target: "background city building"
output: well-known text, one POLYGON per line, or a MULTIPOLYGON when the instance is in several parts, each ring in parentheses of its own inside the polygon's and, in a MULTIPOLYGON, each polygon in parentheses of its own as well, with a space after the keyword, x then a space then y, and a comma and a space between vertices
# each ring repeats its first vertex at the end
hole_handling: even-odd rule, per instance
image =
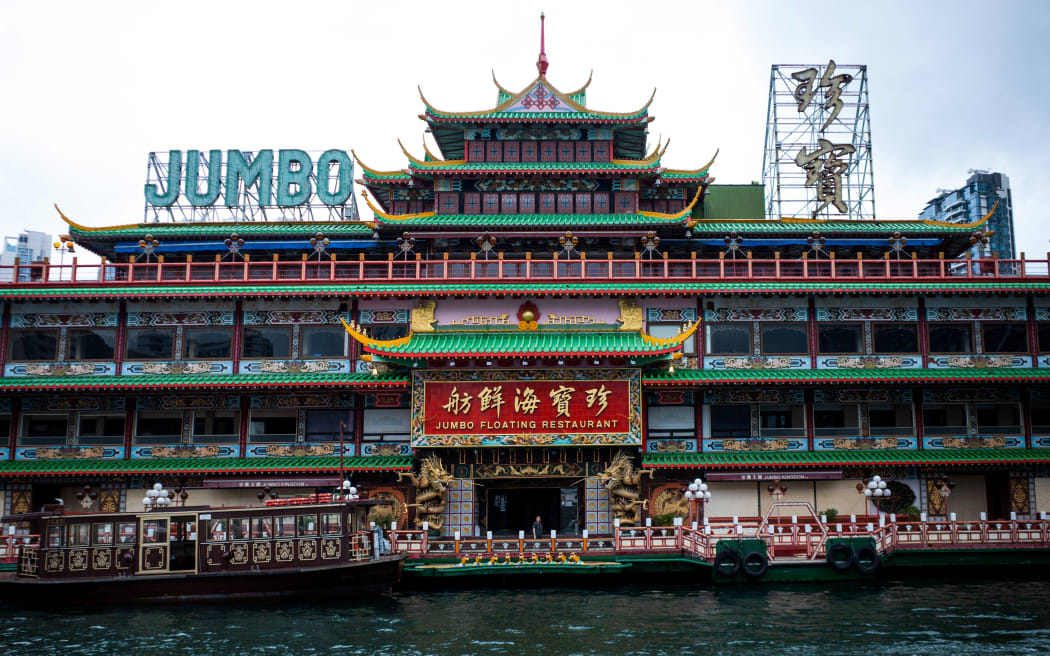
POLYGON ((994 254, 1001 259, 1012 259, 1016 257, 1012 192, 1008 176, 1002 173, 977 170, 972 170, 964 186, 953 190, 938 190, 938 196, 930 200, 919 215, 919 219, 961 224, 975 223, 996 207, 987 223, 987 230, 994 232, 983 245, 975 245, 971 252, 974 257, 990 257, 994 254))
MULTIPOLYGON (((40 262, 47 258, 52 248, 52 240, 50 235, 42 232, 29 230, 21 233, 16 237, 5 236, 3 240, 3 248, 0 252, 0 267, 11 267, 16 263, 27 264, 35 262, 40 262)), ((0 274, 0 281, 11 281, 14 274, 12 269, 1 269, 0 274)), ((19 273, 19 280, 28 280, 31 273, 27 270, 19 273)))

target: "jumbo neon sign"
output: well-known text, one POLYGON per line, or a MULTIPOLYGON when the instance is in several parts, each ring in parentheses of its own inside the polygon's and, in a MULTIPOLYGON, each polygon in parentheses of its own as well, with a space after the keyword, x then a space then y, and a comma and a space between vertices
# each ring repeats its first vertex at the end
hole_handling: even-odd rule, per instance
POLYGON ((175 220, 268 220, 266 208, 291 208, 286 211, 278 211, 280 218, 353 220, 357 218, 353 197, 353 162, 345 150, 331 149, 318 154, 296 149, 246 151, 232 150, 172 150, 167 153, 150 153, 144 190, 147 220, 167 218, 175 220), (328 217, 315 216, 314 208, 320 208, 328 217))

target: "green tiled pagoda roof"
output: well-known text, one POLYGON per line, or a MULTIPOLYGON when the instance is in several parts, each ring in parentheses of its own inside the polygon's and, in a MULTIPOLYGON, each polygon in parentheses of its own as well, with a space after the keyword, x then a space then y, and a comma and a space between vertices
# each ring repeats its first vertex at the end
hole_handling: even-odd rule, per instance
POLYGON ((845 221, 811 222, 794 222, 774 220, 762 221, 701 221, 692 228, 694 236, 716 236, 720 238, 732 232, 745 236, 752 235, 774 234, 779 236, 794 235, 802 237, 811 236, 814 231, 825 236, 838 233, 851 234, 875 234, 888 237, 898 231, 902 236, 927 235, 942 235, 948 233, 972 233, 976 228, 972 225, 950 225, 931 223, 923 221, 845 221))
POLYGON ((617 173, 628 172, 656 172, 661 165, 658 159, 654 161, 628 161, 622 160, 607 162, 530 162, 508 163, 460 162, 444 164, 432 163, 425 166, 418 165, 414 162, 410 163, 411 169, 418 175, 424 176, 431 173, 464 174, 516 174, 524 175, 547 174, 585 174, 609 172, 617 173))
POLYGON ((315 283, 205 284, 81 285, 57 284, 53 286, 0 284, 0 298, 27 299, 114 299, 136 297, 204 298, 256 297, 323 297, 344 296, 353 297, 430 295, 435 296, 478 296, 508 294, 544 296, 577 295, 677 295, 718 294, 849 294, 1010 293, 1050 293, 1050 280, 1035 282, 1010 282, 1000 279, 954 282, 844 282, 832 280, 813 280, 802 282, 782 282, 771 280, 752 282, 567 282, 529 283, 483 282, 356 284, 315 283))
MULTIPOLYGON (((115 459, 111 460, 95 459, 75 459, 0 461, 0 476, 48 475, 127 474, 194 474, 314 472, 338 472, 340 464, 339 456, 308 457, 214 458, 177 458, 115 459)), ((343 469, 354 471, 411 471, 415 459, 410 456, 343 457, 343 469)))
POLYGON ((159 240, 175 238, 229 237, 232 232, 242 237, 291 237, 300 236, 306 240, 321 232, 327 237, 371 238, 372 228, 369 224, 359 221, 305 222, 284 221, 280 222, 203 223, 138 224, 88 229, 70 224, 70 233, 80 241, 134 239, 142 239, 147 233, 159 240))
POLYGON ((617 227, 658 227, 672 225, 683 225, 686 219, 658 217, 637 213, 627 214, 480 214, 475 215, 459 214, 434 214, 405 220, 387 219, 376 214, 376 224, 385 227, 404 227, 427 228, 433 227, 452 228, 481 228, 511 230, 518 229, 566 227, 580 228, 617 227))
POLYGON ((397 374, 380 374, 375 376, 360 373, 344 374, 285 374, 219 374, 203 375, 199 374, 96 376, 0 377, 0 391, 75 390, 79 389, 104 391, 118 390, 173 389, 198 389, 298 387, 306 388, 321 387, 358 387, 382 389, 408 386, 407 377, 397 374))
POLYGON ((485 121, 503 122, 508 121, 514 122, 529 121, 560 122, 632 123, 645 122, 648 117, 648 107, 633 114, 615 115, 598 112, 585 111, 551 112, 496 111, 488 112, 444 112, 428 106, 426 113, 427 119, 442 122, 475 123, 485 121))
POLYGON ((599 330, 521 330, 512 329, 481 331, 443 331, 412 333, 404 344, 390 345, 374 342, 364 346, 369 353, 394 358, 540 356, 661 355, 680 350, 680 344, 661 344, 648 341, 638 331, 599 330))
POLYGON ((1050 449, 929 449, 925 450, 858 450, 783 452, 682 453, 648 454, 643 455, 643 466, 658 468, 698 468, 709 469, 746 467, 750 468, 813 467, 840 467, 874 465, 948 465, 971 464, 1017 464, 1050 462, 1050 449))
POLYGON ((1035 381, 1050 380, 1050 369, 1001 367, 997 368, 933 368, 839 369, 677 369, 673 375, 665 372, 644 375, 643 380, 646 385, 671 385, 757 383, 820 383, 843 382, 847 383, 928 382, 948 381, 953 382, 984 382, 1035 381))

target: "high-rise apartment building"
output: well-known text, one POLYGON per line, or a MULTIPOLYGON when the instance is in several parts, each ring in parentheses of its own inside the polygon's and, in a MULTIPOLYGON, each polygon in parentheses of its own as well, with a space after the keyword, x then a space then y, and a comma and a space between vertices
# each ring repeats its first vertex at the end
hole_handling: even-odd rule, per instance
POLYGON ((1000 259, 1011 259, 1016 257, 1012 202, 1012 194, 1008 178, 1005 174, 972 169, 965 185, 955 190, 939 190, 939 195, 930 200, 919 215, 919 219, 961 224, 978 222, 995 207, 995 211, 987 222, 987 229, 994 232, 982 246, 974 246, 973 257, 988 257, 996 253, 1000 259))

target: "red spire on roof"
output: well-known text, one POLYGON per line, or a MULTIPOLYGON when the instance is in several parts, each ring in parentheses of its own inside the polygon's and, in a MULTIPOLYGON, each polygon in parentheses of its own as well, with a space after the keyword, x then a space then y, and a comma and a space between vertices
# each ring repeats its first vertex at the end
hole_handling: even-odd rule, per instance
POLYGON ((544 23, 545 17, 543 13, 541 13, 541 47, 539 57, 536 64, 541 77, 545 77, 546 72, 549 66, 549 62, 545 53, 544 30, 544 23))

